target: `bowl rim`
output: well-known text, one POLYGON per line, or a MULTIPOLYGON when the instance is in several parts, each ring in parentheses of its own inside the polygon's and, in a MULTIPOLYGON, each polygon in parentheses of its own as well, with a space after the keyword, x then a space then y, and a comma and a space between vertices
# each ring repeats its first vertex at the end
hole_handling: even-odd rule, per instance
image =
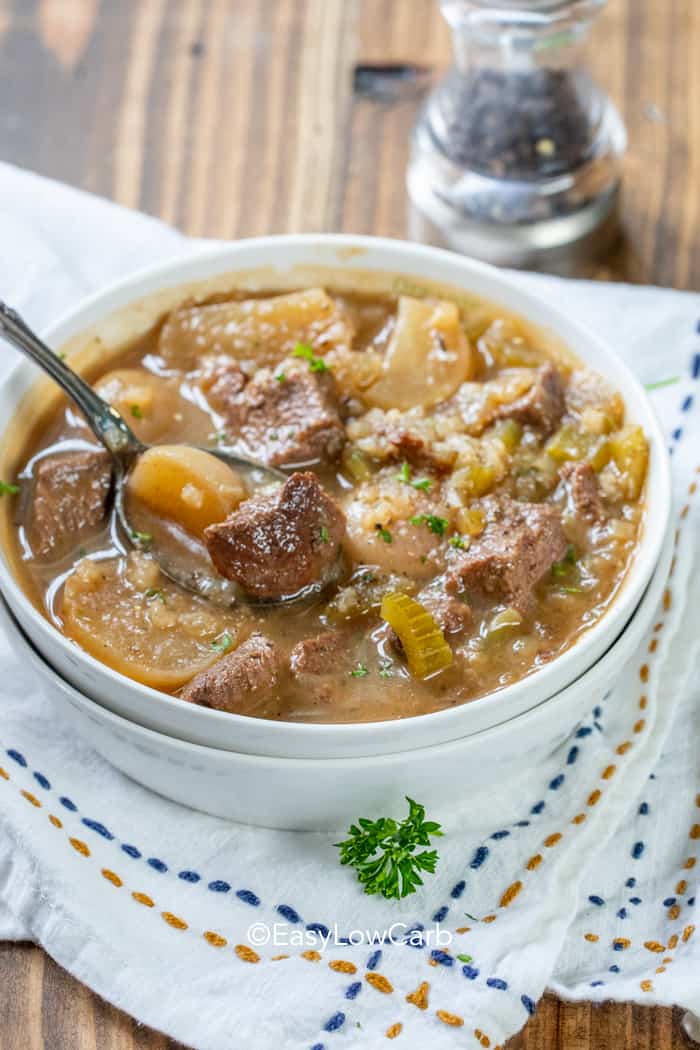
MULTIPOLYGON (((256 252, 266 253, 269 265, 285 267, 285 252, 321 249, 336 251, 335 261, 286 259, 287 269, 311 262, 326 268, 353 268, 360 258, 364 271, 400 275, 411 271, 410 262, 426 265, 416 276, 476 294, 521 315, 539 327, 552 330, 586 365, 591 363, 577 349, 581 344, 608 365, 617 377, 626 406, 632 393, 646 417, 644 428, 650 443, 656 476, 653 502, 648 501, 640 544, 615 597, 603 616, 562 653, 530 675, 467 703, 424 714, 374 722, 310 723, 270 720, 198 707, 195 718, 208 721, 213 730, 224 723, 231 731, 254 724, 255 731, 272 740, 284 740, 289 748, 298 740, 308 747, 314 737, 320 745, 326 737, 352 742, 372 741, 375 751, 378 738, 392 737, 400 726, 404 735, 431 726, 433 738, 441 726, 456 740, 465 730, 448 726, 463 719, 470 708, 497 708, 493 726, 499 724, 497 709, 505 697, 528 691, 532 694, 531 708, 541 703, 546 681, 559 677, 559 684, 547 686, 546 698, 554 696, 588 669, 563 679, 563 669, 596 645, 605 632, 619 634, 629 619, 654 570, 659 557, 671 511, 671 477, 665 441, 647 393, 626 364, 597 335, 497 268, 452 252, 402 240, 347 234, 291 234, 214 243, 141 269, 84 298, 42 333, 57 349, 91 327, 154 296, 158 291, 225 274, 245 273, 246 256, 256 252), (433 277, 430 264, 450 270, 450 277, 433 277), (390 257, 391 261, 363 258, 367 252, 390 257), (490 287, 488 292, 473 289, 474 282, 490 287), (507 308, 498 295, 510 301, 507 308), (542 313, 547 320, 532 319, 542 313), (572 336, 577 348, 571 348, 572 336)), ((165 721, 181 700, 132 680, 97 660, 64 635, 36 609, 0 553, 0 589, 7 597, 12 610, 16 602, 43 633, 50 632, 51 642, 83 663, 102 679, 107 679, 162 710, 165 721)), ((31 371, 31 362, 19 361, 0 381, 0 398, 15 376, 31 371)))

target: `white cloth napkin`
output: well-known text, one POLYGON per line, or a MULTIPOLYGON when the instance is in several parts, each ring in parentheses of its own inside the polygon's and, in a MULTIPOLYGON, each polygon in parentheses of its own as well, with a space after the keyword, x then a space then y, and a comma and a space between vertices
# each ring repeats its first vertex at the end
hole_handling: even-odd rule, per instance
MULTIPOLYGON (((700 296, 676 292, 520 277, 606 337, 647 384, 679 377, 653 394, 672 448, 679 532, 674 573, 658 624, 611 692, 548 761, 495 791, 479 791, 479 769, 465 769, 463 795, 450 811, 431 815, 446 827, 438 870, 419 893, 398 904, 362 895, 351 871, 339 867, 330 835, 285 833, 234 825, 172 805, 128 780, 64 729, 61 711, 0 637, 2 712, 0 728, 0 936, 34 939, 81 981, 140 1020, 202 1050, 254 1045, 258 1050, 384 1047, 388 1035, 411 1047, 499 1046, 526 1022, 546 986, 565 998, 676 1004, 700 1012, 700 936, 693 936, 694 906, 700 868, 700 746, 697 614, 686 593, 700 566, 698 493, 688 493, 700 460, 700 296), (450 946, 358 943, 323 946, 317 938, 327 930, 359 941, 359 931, 388 931, 397 922, 434 936, 435 921, 451 938, 450 946)), ((139 266, 198 247, 154 220, 0 164, 0 293, 40 327, 99 285, 139 266)), ((3 368, 14 356, 2 348, 3 368)))

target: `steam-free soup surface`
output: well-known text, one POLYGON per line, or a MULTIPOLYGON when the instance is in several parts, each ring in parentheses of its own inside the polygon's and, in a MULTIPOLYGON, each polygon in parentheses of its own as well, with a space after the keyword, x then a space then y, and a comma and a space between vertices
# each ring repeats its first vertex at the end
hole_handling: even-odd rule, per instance
POLYGON ((184 303, 123 353, 94 386, 115 406, 142 440, 156 446, 129 479, 129 512, 138 525, 136 537, 120 536, 113 516, 110 462, 74 408, 63 406, 27 453, 20 481, 18 543, 24 586, 56 627, 93 656, 125 675, 193 703, 274 719, 325 722, 371 721, 430 712, 476 699, 530 674, 562 652, 605 613, 619 588, 638 540, 648 453, 642 429, 626 423, 623 399, 600 378, 576 364, 526 324, 483 302, 464 306, 446 298, 349 294, 314 288, 246 297, 240 293, 202 304, 184 303), (161 544, 170 544, 235 584, 240 601, 228 609, 194 596, 164 576, 152 553, 161 544), (283 470, 287 482, 253 491, 217 461, 178 449, 184 443, 232 449, 283 470))

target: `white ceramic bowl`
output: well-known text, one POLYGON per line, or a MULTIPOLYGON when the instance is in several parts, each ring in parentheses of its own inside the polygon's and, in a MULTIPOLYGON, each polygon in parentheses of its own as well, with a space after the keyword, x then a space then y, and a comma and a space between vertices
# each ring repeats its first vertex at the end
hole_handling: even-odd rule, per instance
POLYGON ((360 815, 372 817, 403 812, 407 791, 423 803, 438 821, 470 791, 464 770, 478 770, 479 788, 505 782, 534 769, 606 695, 644 638, 655 617, 667 579, 674 546, 670 533, 655 574, 625 631, 603 657, 573 684, 530 710, 498 726, 461 739, 409 751, 351 758, 287 758, 248 755, 193 744, 142 727, 109 711, 68 684, 35 649, 0 598, 0 622, 11 638, 14 652, 34 667, 61 713, 100 754, 139 783, 181 804, 239 822, 292 830, 343 830, 360 815))
MULTIPOLYGON (((85 356, 107 360, 115 346, 145 330, 165 311, 187 295, 202 295, 229 288, 292 287, 324 282, 360 288, 381 282, 389 289, 435 291, 435 284, 449 286, 451 293, 466 299, 471 293, 519 314, 556 337, 582 361, 606 377, 624 396, 629 420, 641 424, 650 440, 649 499, 640 545, 631 568, 608 612, 567 651, 532 675, 493 694, 449 710, 395 721, 341 725, 313 725, 269 721, 196 707, 142 686, 101 664, 64 637, 38 612, 13 575, 5 550, 0 559, 0 589, 35 646, 67 680, 108 709, 146 727, 202 745, 249 754, 299 758, 371 756, 429 746, 461 738, 509 720, 562 690, 596 662, 629 621, 657 564, 670 512, 670 477, 664 440, 644 390, 623 363, 592 334, 561 315, 553 306, 525 292, 498 270, 444 251, 398 241, 340 235, 304 235, 242 241, 144 271, 88 299, 43 335, 52 345, 69 353, 74 362, 85 356)), ((23 361, 0 386, 0 431, 3 435, 0 469, 4 477, 16 464, 17 444, 10 425, 35 379, 37 369, 23 361)))

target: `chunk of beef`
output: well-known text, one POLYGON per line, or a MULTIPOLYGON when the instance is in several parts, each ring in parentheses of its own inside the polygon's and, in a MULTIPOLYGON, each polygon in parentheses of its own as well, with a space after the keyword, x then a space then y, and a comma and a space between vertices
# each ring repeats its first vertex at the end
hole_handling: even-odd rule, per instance
POLYGON ((290 665, 292 672, 296 675, 302 674, 321 675, 332 673, 338 669, 338 664, 347 648, 347 638, 344 633, 338 630, 330 630, 301 641, 294 646, 290 654, 290 665))
POLYGON ((180 697, 189 702, 223 711, 242 714, 254 714, 271 694, 279 679, 281 660, 276 646, 262 634, 254 633, 233 652, 224 656, 211 667, 197 675, 181 691, 180 697))
POLYGON ((468 550, 457 555, 448 571, 447 591, 466 590, 468 595, 476 594, 512 606, 526 614, 531 603, 533 588, 553 563, 563 557, 567 546, 559 513, 554 507, 544 504, 519 503, 513 500, 492 498, 483 501, 482 506, 487 517, 483 533, 472 542, 468 550))
POLYGON ((536 428, 547 434, 551 433, 557 426, 565 410, 564 387, 559 372, 553 364, 548 363, 537 369, 534 383, 528 392, 510 404, 504 404, 497 412, 495 418, 502 419, 508 418, 536 428))
POLYGON ((334 380, 330 372, 312 372, 307 363, 287 359, 276 369, 260 369, 248 384, 235 362, 221 369, 209 389, 208 396, 213 406, 224 418, 227 431, 243 454, 268 464, 294 466, 318 462, 332 462, 341 451, 345 438, 344 427, 339 414, 334 380))
POLYGON ((471 610, 468 604, 460 598, 443 590, 434 588, 427 588, 417 594, 417 600, 428 610, 442 630, 447 635, 462 633, 471 625, 473 619, 471 610))
POLYGON ((559 473, 565 487, 570 507, 576 517, 590 523, 598 522, 604 519, 604 512, 596 475, 593 469, 589 463, 569 461, 562 466, 559 473))
POLYGON ((222 575, 237 582, 249 596, 265 600, 276 600, 293 595, 306 588, 327 582, 339 572, 339 555, 345 532, 345 516, 322 488, 314 473, 293 473, 281 489, 246 500, 225 522, 209 526, 204 533, 207 548, 214 564, 222 575))
POLYGON ((39 461, 35 469, 33 490, 28 508, 26 527, 27 537, 34 556, 44 559, 62 557, 79 542, 86 532, 98 526, 104 517, 111 484, 111 466, 108 454, 98 449, 60 453, 48 456, 39 461))

